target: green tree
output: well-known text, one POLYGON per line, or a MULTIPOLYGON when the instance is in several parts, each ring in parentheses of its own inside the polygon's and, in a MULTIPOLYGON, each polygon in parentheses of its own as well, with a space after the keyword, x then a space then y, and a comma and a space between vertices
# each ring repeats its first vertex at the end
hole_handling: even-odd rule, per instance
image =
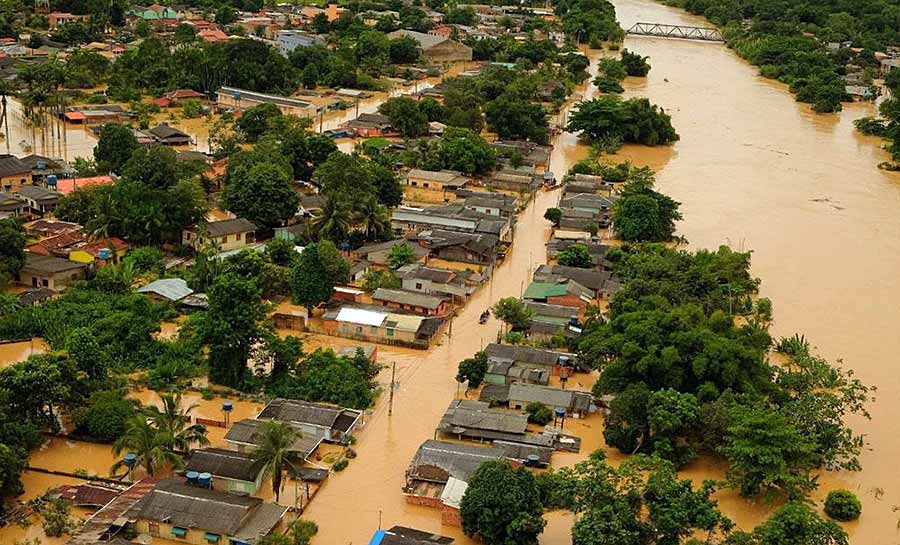
POLYGON ((539 402, 531 402, 526 406, 525 410, 528 416, 528 421, 535 424, 543 426, 547 424, 553 420, 554 414, 550 408, 539 402))
POLYGON ((284 470, 288 467, 292 467, 297 460, 293 447, 295 442, 300 438, 300 434, 288 424, 276 421, 263 422, 260 429, 257 446, 252 453, 255 468, 263 473, 265 477, 272 479, 272 487, 275 497, 275 501, 279 502, 284 470))
POLYGON ((139 146, 137 140, 132 131, 128 126, 118 123, 107 123, 103 127, 97 144, 94 149, 94 157, 98 164, 98 168, 115 172, 120 172, 125 163, 130 159, 139 146))
POLYGON ((314 64, 309 64, 303 69, 301 78, 302 78, 303 87, 307 89, 314 89, 317 87, 320 75, 317 66, 314 64))
POLYGON ((209 445, 205 427, 198 424, 191 424, 191 413, 200 405, 194 404, 184 407, 181 394, 168 394, 161 394, 162 407, 151 406, 146 409, 147 417, 163 435, 168 448, 173 451, 181 453, 187 453, 196 445, 201 447, 209 445))
POLYGON ((653 180, 652 171, 642 171, 626 183, 612 209, 612 220, 616 233, 624 240, 631 242, 666 242, 672 239, 675 231, 675 222, 683 218, 679 211, 680 203, 663 194, 653 190, 653 180))
MULTIPOLYGON (((113 453, 118 456, 125 452, 136 454, 135 467, 141 467, 148 476, 152 477, 167 468, 181 468, 184 464, 183 458, 169 448, 169 444, 164 433, 157 429, 143 416, 137 416, 127 423, 124 434, 113 443, 113 453)), ((123 459, 115 463, 109 471, 114 474, 126 465, 123 459)))
POLYGON ((142 147, 137 148, 127 162, 122 166, 121 173, 123 177, 133 181, 138 181, 156 189, 168 189, 175 186, 177 182, 183 178, 198 174, 198 170, 192 170, 189 164, 178 161, 176 151, 166 146, 154 146, 150 148, 142 147))
POLYGON ((501 298, 492 308, 492 313, 499 319, 515 330, 527 330, 530 326, 531 321, 533 317, 533 311, 521 300, 514 297, 501 298))
POLYGON ((486 119, 489 130, 496 133, 503 139, 528 140, 542 144, 548 142, 549 134, 547 116, 543 107, 539 104, 530 102, 509 92, 487 103, 485 110, 486 119))
MULTIPOLYGON (((847 545, 849 541, 845 532, 842 528, 833 522, 824 520, 808 506, 801 502, 790 502, 777 510, 768 520, 759 526, 750 535, 742 534, 743 543, 754 545, 847 545)), ((742 542, 735 540, 736 544, 742 542)))
POLYGON ((763 492, 770 495, 780 492, 792 499, 801 498, 816 486, 809 473, 816 465, 815 454, 815 443, 794 426, 788 417, 775 410, 761 405, 749 406, 738 405, 732 409, 722 451, 730 463, 728 475, 729 482, 745 496, 754 497, 763 492))
POLYGON ((380 105, 378 109, 380 113, 387 116, 390 120, 392 127, 401 133, 404 137, 413 138, 428 134, 428 119, 425 113, 421 111, 417 101, 408 97, 392 97, 380 105))
POLYGON ((369 294, 374 293, 378 288, 395 289, 401 288, 401 281, 393 271, 382 269, 373 268, 366 272, 363 277, 362 285, 362 289, 369 294))
POLYGON ((298 264, 293 269, 291 282, 294 301, 306 307, 311 312, 313 308, 330 299, 333 293, 335 285, 346 282, 349 276, 349 266, 332 243, 328 241, 321 241, 306 246, 300 257, 298 264))
POLYGON ((99 381, 107 378, 108 364, 102 357, 103 353, 92 331, 86 327, 77 327, 70 332, 66 340, 66 349, 71 359, 75 364, 79 372, 84 372, 91 381, 99 381))
POLYGON ((646 61, 650 58, 639 54, 623 49, 621 53, 621 62, 628 76, 639 77, 646 77, 651 68, 650 64, 646 61))
POLYGON ((268 131, 273 120, 282 116, 282 112, 276 105, 269 103, 264 103, 247 109, 242 115, 237 124, 237 128, 242 132, 246 141, 251 142, 256 142, 262 135, 268 131))
POLYGON ((242 278, 234 273, 227 273, 217 277, 208 291, 208 306, 207 317, 202 323, 202 336, 209 346, 210 379, 215 382, 234 387, 241 387, 248 375, 247 363, 251 347, 261 337, 260 324, 266 317, 266 308, 261 299, 261 291, 254 281, 242 278))
POLYGON ((467 382, 467 389, 476 389, 483 383, 488 367, 488 359, 487 354, 483 351, 479 351, 473 357, 462 360, 459 364, 456 379, 458 383, 467 382))
POLYGON ((646 99, 636 98, 625 100, 615 95, 606 95, 602 97, 578 103, 569 118, 567 130, 580 133, 582 137, 591 142, 596 142, 614 138, 626 143, 633 143, 653 146, 666 144, 677 141, 679 137, 672 126, 670 116, 646 99))
POLYGON ((460 512, 463 530, 466 535, 478 538, 487 545, 536 545, 538 538, 545 525, 539 490, 534 477, 529 471, 523 468, 514 469, 507 461, 488 461, 480 465, 472 477, 461 503, 460 512))
POLYGON ((404 36, 390 40, 389 51, 389 55, 391 64, 413 64, 419 61, 421 52, 417 41, 408 36, 404 36))
POLYGON ((24 265, 26 256, 24 249, 26 241, 26 236, 23 228, 15 219, 7 219, 5 220, 0 220, 0 286, 10 282, 13 278, 17 276, 24 265))
POLYGON ((558 263, 565 266, 589 269, 594 267, 593 259, 588 248, 585 244, 576 243, 571 245, 558 254, 558 263))
POLYGON ((24 487, 21 482, 21 476, 27 464, 27 452, 23 449, 17 448, 6 444, 0 443, 0 497, 6 498, 21 495, 24 491, 24 487))
POLYGON ((104 443, 113 443, 125 434, 127 425, 136 416, 135 402, 124 397, 119 390, 104 390, 93 393, 89 399, 85 408, 75 412, 74 417, 76 428, 76 433, 87 436, 93 440, 104 443))
POLYGON ((562 211, 558 208, 548 208, 544 214, 544 218, 549 221, 555 226, 559 226, 559 224, 562 218, 562 211))
POLYGON ((387 259, 389 266, 393 269, 398 269, 401 267, 414 263, 417 259, 414 249, 409 243, 406 242, 393 246, 390 251, 387 259))
POLYGON ((494 169, 496 161, 496 154, 494 150, 481 136, 466 128, 448 127, 440 138, 440 153, 441 167, 445 169, 456 170, 469 175, 478 174, 485 175, 494 169))
POLYGON ((269 229, 283 224, 297 212, 299 204, 299 197, 292 187, 292 181, 288 172, 277 164, 261 162, 254 165, 247 170, 241 169, 229 170, 228 181, 222 196, 224 205, 238 216, 248 219, 263 229, 269 229))

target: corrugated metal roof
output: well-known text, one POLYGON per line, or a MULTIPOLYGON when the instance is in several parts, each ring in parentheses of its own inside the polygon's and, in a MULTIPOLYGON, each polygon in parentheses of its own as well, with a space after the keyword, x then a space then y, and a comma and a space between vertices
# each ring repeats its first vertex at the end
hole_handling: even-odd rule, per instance
POLYGON ((154 293, 172 301, 177 301, 182 299, 194 292, 187 285, 185 280, 178 278, 170 279, 159 279, 138 289, 138 293, 154 293))
POLYGON ((345 322, 363 325, 376 326, 381 326, 389 314, 365 309, 343 307, 339 311, 335 319, 340 322, 345 322))

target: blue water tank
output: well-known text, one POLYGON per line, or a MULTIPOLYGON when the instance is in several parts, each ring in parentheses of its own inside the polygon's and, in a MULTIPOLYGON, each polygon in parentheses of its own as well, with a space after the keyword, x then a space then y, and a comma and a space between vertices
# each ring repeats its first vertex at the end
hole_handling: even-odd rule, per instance
POLYGON ((230 401, 224 401, 222 405, 222 411, 227 412, 229 412, 233 410, 233 403, 230 401))
POLYGON ((44 161, 37 161, 36 164, 36 168, 39 170, 45 170, 47 167, 48 166, 46 162, 44 161))
POLYGON ((559 407, 555 409, 555 414, 557 418, 565 418, 566 414, 566 409, 559 407))
POLYGON ((197 484, 199 475, 199 473, 195 471, 188 471, 185 475, 186 478, 189 484, 197 484))
POLYGON ((47 176, 47 183, 49 187, 55 188, 57 184, 57 176, 52 174, 47 176))
POLYGON ((111 250, 108 248, 103 248, 99 250, 98 255, 100 259, 104 260, 108 260, 111 256, 111 250))
POLYGON ((527 456, 525 465, 529 467, 538 467, 540 464, 540 458, 537 454, 532 454, 527 456))
POLYGON ((199 473, 197 482, 198 486, 206 488, 212 488, 212 475, 207 472, 199 473))
POLYGON ((127 453, 124 457, 124 464, 129 468, 133 468, 137 461, 137 455, 134 453, 127 453))

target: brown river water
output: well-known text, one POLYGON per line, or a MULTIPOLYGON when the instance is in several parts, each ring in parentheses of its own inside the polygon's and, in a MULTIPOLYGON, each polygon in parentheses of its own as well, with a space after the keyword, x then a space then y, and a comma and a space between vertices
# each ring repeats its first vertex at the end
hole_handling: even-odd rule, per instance
MULTIPOLYGON (((873 420, 853 423, 868 438, 862 472, 823 474, 817 500, 833 487, 846 487, 858 493, 864 503, 860 522, 847 526, 853 545, 900 542, 894 505, 900 505, 900 481, 891 468, 900 455, 900 425, 893 415, 900 407, 900 381, 891 361, 900 351, 900 337, 890 333, 900 320, 900 176, 876 169, 887 157, 878 140, 857 135, 851 121, 873 112, 871 105, 848 105, 840 115, 814 115, 806 105, 796 103, 783 85, 759 77, 756 71, 723 45, 629 36, 625 47, 649 57, 653 68, 647 79, 626 81, 628 96, 645 96, 669 112, 682 141, 665 148, 626 147, 618 156, 658 169, 658 187, 681 202, 685 219, 678 228, 694 248, 725 245, 754 250, 753 272, 763 279, 762 295, 773 299, 776 311, 775 335, 805 334, 825 357, 842 360, 866 382, 879 386, 878 400, 871 408, 873 420)), ((441 415, 457 391, 454 379, 457 363, 494 339, 500 325, 493 319, 479 326, 478 315, 501 296, 518 296, 532 269, 545 260, 544 243, 549 233, 542 211, 556 203, 558 193, 540 193, 519 219, 515 244, 493 282, 477 293, 453 323, 452 334, 427 353, 379 346, 379 362, 398 366, 392 415, 388 415, 386 392, 368 417, 356 448, 359 455, 344 472, 333 476, 313 501, 306 515, 319 525, 318 543, 365 545, 376 528, 402 524, 457 537, 461 545, 472 544, 456 529, 441 526, 438 511, 406 504, 401 493, 406 468, 420 442, 432 437, 441 415)), ((648 0, 613 0, 624 28, 638 21, 706 26, 703 20, 648 0)), ((765 519, 773 506, 748 503, 729 491, 717 495, 723 510, 745 529, 765 519)), ((569 424, 585 441, 580 455, 555 454, 554 466, 571 465, 602 445, 602 420, 595 417, 569 424)), ((556 138, 551 170, 560 175, 589 152, 573 135, 563 134, 556 138)), ((570 544, 571 516, 552 512, 540 543, 548 545, 570 544)), ((683 473, 692 479, 721 478, 724 468, 716 462, 700 459, 683 473)), ((51 451, 62 467, 75 469, 61 444, 35 456, 53 466, 51 451)), ((110 462, 108 450, 74 466, 105 472, 110 462)), ((212 400, 199 409, 203 416, 216 417, 221 400, 212 400)), ((319 338, 308 341, 307 348, 328 344, 319 338)), ((386 387, 391 378, 387 369, 379 379, 386 387)), ((590 378, 582 375, 580 388, 588 389, 590 378)), ((140 393, 143 402, 155 401, 150 393, 140 393)), ((28 483, 29 493, 47 483, 28 483)), ((592 87, 582 92, 589 97, 596 93, 592 87)))

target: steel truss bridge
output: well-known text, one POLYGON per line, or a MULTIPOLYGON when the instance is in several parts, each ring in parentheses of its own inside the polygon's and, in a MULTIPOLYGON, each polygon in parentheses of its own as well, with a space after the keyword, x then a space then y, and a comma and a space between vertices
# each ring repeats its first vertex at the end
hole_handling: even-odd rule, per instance
POLYGON ((631 28, 627 30, 627 34, 634 35, 693 40, 716 42, 725 42, 724 38, 719 30, 715 28, 673 25, 654 23, 639 22, 634 24, 631 28))

